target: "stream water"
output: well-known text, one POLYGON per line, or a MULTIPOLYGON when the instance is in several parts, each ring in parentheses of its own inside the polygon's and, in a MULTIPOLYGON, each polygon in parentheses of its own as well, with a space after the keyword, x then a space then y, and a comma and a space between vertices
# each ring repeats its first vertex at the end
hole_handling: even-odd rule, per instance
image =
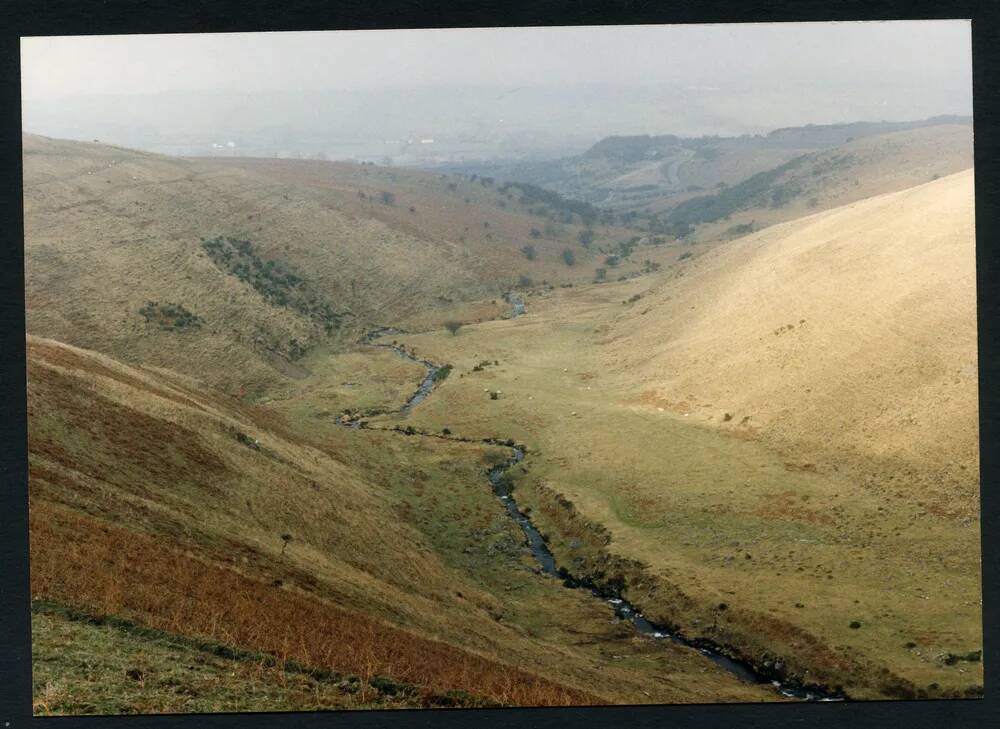
MULTIPOLYGON (((620 619, 629 621, 637 632, 654 640, 665 640, 697 650, 718 666, 748 683, 771 684, 776 691, 787 697, 808 701, 841 701, 843 697, 812 687, 804 687, 781 682, 763 674, 749 663, 725 655, 707 641, 689 639, 677 632, 649 620, 636 608, 615 591, 600 588, 587 581, 578 579, 558 567, 544 537, 518 505, 511 490, 510 482, 506 474, 509 469, 523 460, 525 454, 522 448, 509 445, 512 441, 506 441, 512 452, 512 457, 488 470, 489 484, 509 515, 520 527, 526 538, 528 547, 544 573, 558 577, 568 589, 587 589, 597 599, 606 603, 611 611, 620 619)), ((397 412, 405 416, 432 392, 440 366, 418 358, 400 345, 375 343, 376 339, 387 335, 404 333, 393 328, 380 328, 369 332, 361 341, 366 344, 391 349, 404 358, 424 366, 428 372, 416 391, 397 412)), ((512 295, 508 300, 513 308, 510 319, 523 314, 525 310, 523 299, 512 295)), ((338 417, 337 422, 347 427, 360 428, 361 419, 345 420, 338 417)), ((497 446, 504 442, 486 439, 497 446)))

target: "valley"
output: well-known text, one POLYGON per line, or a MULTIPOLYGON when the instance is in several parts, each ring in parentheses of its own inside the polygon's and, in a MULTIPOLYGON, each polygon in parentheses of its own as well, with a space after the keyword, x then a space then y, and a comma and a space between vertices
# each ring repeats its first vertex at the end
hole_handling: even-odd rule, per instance
MULTIPOLYGON (((696 236, 674 236, 574 199, 486 177, 321 161, 171 158, 102 145, 25 136, 26 278, 32 577, 38 713, 432 707, 973 697, 982 691, 973 187, 964 127, 930 125, 865 136, 814 154, 809 163, 853 170, 811 180, 819 205, 744 208, 725 221, 700 221, 696 236), (100 666, 65 690, 73 658, 54 659, 55 644, 101 654, 100 666), (253 675, 258 698, 239 704, 227 674, 253 675), (923 167, 937 144, 939 165, 923 167)), ((786 167, 771 182, 802 182, 786 167)))

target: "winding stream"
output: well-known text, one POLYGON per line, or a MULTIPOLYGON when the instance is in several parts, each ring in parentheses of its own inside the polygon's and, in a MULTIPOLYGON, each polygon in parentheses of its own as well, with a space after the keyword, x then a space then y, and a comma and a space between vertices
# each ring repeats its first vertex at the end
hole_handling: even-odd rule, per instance
MULTIPOLYGON (((654 640, 665 640, 697 650, 718 666, 748 683, 759 684, 771 684, 777 692, 787 697, 808 701, 842 701, 843 697, 823 689, 782 682, 762 672, 748 662, 725 655, 718 647, 703 639, 689 639, 678 632, 652 622, 615 590, 599 588, 589 581, 576 578, 558 565, 544 537, 518 505, 514 497, 506 474, 509 469, 524 459, 525 451, 508 440, 484 439, 483 442, 511 448, 512 457, 488 470, 487 476, 492 489, 510 516, 519 526, 525 535, 529 549, 544 573, 557 577, 568 589, 588 589, 596 599, 604 601, 618 618, 629 621, 637 632, 654 640)), ((361 340, 363 344, 390 349, 405 359, 423 365, 428 372, 416 391, 396 413, 405 416, 432 393, 441 366, 417 357, 401 345, 378 343, 374 340, 387 335, 405 333, 397 329, 383 327, 368 332, 361 340)), ((522 297, 513 294, 505 298, 512 306, 512 312, 508 318, 514 318, 526 312, 522 297)), ((357 415, 350 419, 339 416, 335 421, 342 426, 353 428, 364 427, 363 415, 357 415)), ((435 435, 431 437, 465 441, 469 439, 435 435)), ((370 411, 364 415, 387 414, 379 411, 370 411)))

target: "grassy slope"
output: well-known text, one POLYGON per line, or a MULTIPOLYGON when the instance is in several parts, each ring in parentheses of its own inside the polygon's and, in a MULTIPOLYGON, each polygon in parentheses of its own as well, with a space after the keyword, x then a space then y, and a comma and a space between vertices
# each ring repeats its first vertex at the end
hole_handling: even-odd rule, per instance
POLYGON ((976 438, 974 291, 972 284, 971 173, 963 174, 775 228, 714 252, 692 265, 667 270, 657 285, 645 279, 537 296, 522 319, 406 338, 419 355, 456 365, 450 379, 409 417, 413 425, 433 430, 446 426, 458 434, 514 436, 531 447, 525 473, 518 476, 519 500, 532 507, 566 565, 593 570, 600 551, 646 563, 645 569, 629 576, 629 594, 647 613, 680 623, 689 632, 740 646, 754 657, 781 655, 786 668, 802 677, 842 685, 855 697, 960 694, 982 683, 980 663, 946 661, 949 654, 966 655, 981 646, 976 438), (604 526, 612 540, 608 546, 555 503, 553 493, 567 497, 584 520, 604 526), (486 358, 501 364, 475 373, 471 367, 486 358), (500 400, 489 400, 483 389, 503 390, 500 400), (794 329, 773 333, 794 319, 794 329))
POLYGON ((119 621, 111 621, 46 604, 36 604, 32 617, 34 709, 35 715, 190 713, 256 711, 289 711, 376 708, 417 708, 435 703, 402 691, 381 691, 370 683, 278 665, 266 654, 244 654, 219 644, 212 645, 119 621))
POLYGON ((682 280, 666 283, 650 293, 642 307, 648 313, 622 322, 607 339, 608 364, 634 380, 648 410, 656 403, 717 423, 725 410, 735 417, 720 426, 732 430, 746 417, 774 443, 796 448, 799 460, 844 460, 846 450, 874 460, 915 464, 921 492, 958 517, 977 514, 977 399, 973 175, 968 172, 773 228, 710 253, 694 264, 682 280), (714 364, 707 372, 697 364, 707 360, 714 364))
MULTIPOLYGON (((328 417, 299 422, 296 432, 273 410, 284 406, 303 410, 302 400, 277 401, 270 411, 245 406, 176 375, 123 366, 106 357, 33 337, 29 344, 29 422, 31 461, 33 590, 37 596, 125 617, 173 632, 186 632, 291 657, 305 664, 362 674, 367 670, 437 690, 462 689, 505 703, 761 700, 771 695, 720 672, 697 654, 636 639, 597 602, 533 572, 518 533, 484 483, 483 447, 435 441, 429 444, 389 434, 355 433, 333 426, 328 417), (261 450, 250 449, 236 439, 238 431, 260 440, 261 450), (359 638, 347 643, 333 637, 346 630, 359 638), (294 537, 283 554, 281 533, 294 537)), ((399 372, 396 393, 413 388, 408 372, 399 372)), ((303 401, 318 408, 325 404, 308 389, 303 401)))

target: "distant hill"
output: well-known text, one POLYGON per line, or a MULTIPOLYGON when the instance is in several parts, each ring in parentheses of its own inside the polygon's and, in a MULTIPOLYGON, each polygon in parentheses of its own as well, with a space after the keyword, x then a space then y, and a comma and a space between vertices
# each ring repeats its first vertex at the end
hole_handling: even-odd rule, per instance
MULTIPOLYGON (((864 122, 784 128, 758 136, 684 138, 673 135, 607 137, 580 155, 553 161, 469 166, 465 171, 532 183, 598 206, 666 232, 684 233, 688 224, 708 223, 744 208, 772 206, 772 184, 786 179, 791 168, 805 161, 803 168, 830 165, 832 157, 822 154, 844 146, 839 165, 848 166, 859 162, 850 156, 855 149, 870 151, 879 146, 869 140, 886 136, 896 141, 891 145, 897 156, 884 154, 878 163, 893 170, 872 170, 883 187, 869 185, 855 199, 920 183, 904 169, 918 157, 937 157, 938 165, 924 164, 929 174, 947 174, 972 166, 972 121, 970 117, 941 116, 913 122, 864 122), (693 209, 712 209, 709 213, 692 214, 693 209)), ((778 193, 779 208, 805 186, 790 185, 778 193)), ((831 196, 821 194, 818 205, 831 196)))

